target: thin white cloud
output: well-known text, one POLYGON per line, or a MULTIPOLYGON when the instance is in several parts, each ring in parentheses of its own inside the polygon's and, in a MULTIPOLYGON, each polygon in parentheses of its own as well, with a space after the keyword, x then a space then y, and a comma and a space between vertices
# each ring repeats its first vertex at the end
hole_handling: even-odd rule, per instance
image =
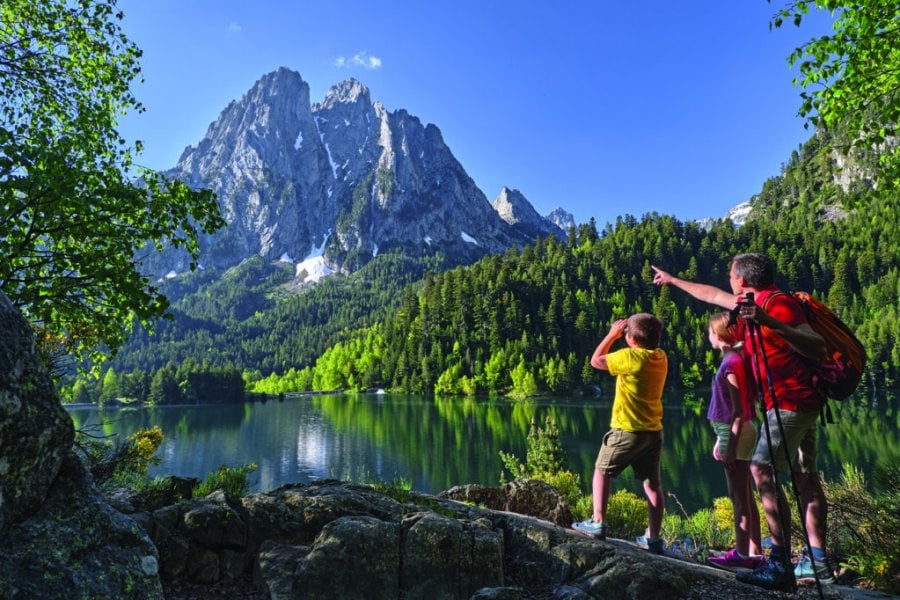
POLYGON ((228 31, 231 33, 239 33, 242 31, 242 27, 239 23, 235 22, 231 22, 228 26, 228 31))
POLYGON ((339 68, 350 67, 361 67, 370 70, 380 69, 382 65, 382 60, 378 57, 369 55, 367 51, 362 51, 349 58, 341 56, 334 60, 334 66, 339 68))

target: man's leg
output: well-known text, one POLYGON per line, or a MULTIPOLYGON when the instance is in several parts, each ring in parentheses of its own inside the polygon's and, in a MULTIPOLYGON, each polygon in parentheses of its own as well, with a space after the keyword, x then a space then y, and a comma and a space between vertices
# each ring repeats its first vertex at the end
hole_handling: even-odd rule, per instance
POLYGON ((750 468, 757 488, 759 492, 771 538, 774 545, 784 548, 785 540, 790 540, 790 518, 785 519, 783 528, 780 515, 789 515, 787 503, 782 493, 776 489, 772 467, 768 465, 753 463, 750 468))
POLYGON ((809 426, 799 446, 797 471, 795 475, 810 545, 825 551, 825 540, 827 504, 824 492, 818 474, 816 463, 817 429, 817 422, 813 421, 809 426))

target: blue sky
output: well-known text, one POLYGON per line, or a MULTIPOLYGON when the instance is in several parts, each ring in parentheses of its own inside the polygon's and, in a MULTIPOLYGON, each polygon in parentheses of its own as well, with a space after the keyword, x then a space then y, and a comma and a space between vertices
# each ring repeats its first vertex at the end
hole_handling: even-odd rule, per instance
POLYGON ((826 12, 809 16, 799 28, 790 25, 770 31, 767 23, 781 1, 741 0, 678 2, 650 0, 644 2, 461 0, 449 2, 307 0, 120 0, 125 31, 142 50, 143 83, 133 87, 146 112, 124 118, 120 132, 130 141, 143 140, 145 150, 136 162, 158 170, 173 167, 184 148, 201 140, 208 126, 230 101, 239 99, 261 76, 283 65, 300 73, 310 87, 312 102, 322 101, 329 87, 353 76, 390 110, 405 109, 423 122, 438 125, 450 149, 491 202, 503 186, 519 189, 543 215, 559 205, 573 213, 578 223, 595 217, 599 227, 626 213, 637 216, 654 211, 685 220, 719 215, 755 194, 811 133, 797 114, 799 95, 786 61, 790 52, 810 38, 830 32, 831 18, 826 12))

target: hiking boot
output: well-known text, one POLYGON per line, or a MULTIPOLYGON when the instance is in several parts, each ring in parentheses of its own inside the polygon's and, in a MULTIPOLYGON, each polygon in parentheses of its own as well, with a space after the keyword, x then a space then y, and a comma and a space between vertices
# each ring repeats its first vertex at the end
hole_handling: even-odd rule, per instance
POLYGON ((740 571, 735 574, 736 580, 768 589, 791 592, 794 592, 795 584, 793 578, 793 573, 787 571, 781 562, 765 559, 754 571, 740 571))
POLYGON ((652 553, 661 555, 664 554, 664 541, 660 538, 651 538, 646 534, 636 538, 636 542, 639 547, 646 549, 652 553))
POLYGON ((732 549, 720 556, 709 557, 707 560, 710 565, 721 568, 730 569, 740 568, 747 569, 755 569, 760 563, 763 557, 744 556, 739 553, 736 549, 732 549))
POLYGON ((819 582, 829 584, 833 582, 834 578, 827 559, 821 560, 815 560, 815 569, 813 569, 813 562, 808 554, 805 551, 801 558, 794 568, 794 575, 797 581, 818 579, 819 582))
POLYGON ((572 528, 590 537, 592 537, 598 540, 605 540, 607 535, 609 532, 609 525, 605 523, 596 523, 592 517, 584 521, 573 523, 572 528))

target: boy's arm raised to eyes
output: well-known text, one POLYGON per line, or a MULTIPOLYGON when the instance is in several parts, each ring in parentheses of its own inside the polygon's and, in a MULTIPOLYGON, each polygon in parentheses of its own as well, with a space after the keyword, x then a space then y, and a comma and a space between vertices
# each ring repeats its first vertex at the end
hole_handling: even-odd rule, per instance
POLYGON ((591 361, 591 365, 598 370, 609 370, 606 357, 613 343, 622 336, 627 325, 627 320, 619 320, 614 322, 604 339, 599 343, 592 356, 591 361))
POLYGON ((714 286, 685 280, 676 277, 654 266, 651 266, 654 272, 653 283, 660 285, 670 284, 684 291, 695 298, 704 302, 722 307, 722 308, 731 309, 735 307, 739 301, 740 297, 714 286))

